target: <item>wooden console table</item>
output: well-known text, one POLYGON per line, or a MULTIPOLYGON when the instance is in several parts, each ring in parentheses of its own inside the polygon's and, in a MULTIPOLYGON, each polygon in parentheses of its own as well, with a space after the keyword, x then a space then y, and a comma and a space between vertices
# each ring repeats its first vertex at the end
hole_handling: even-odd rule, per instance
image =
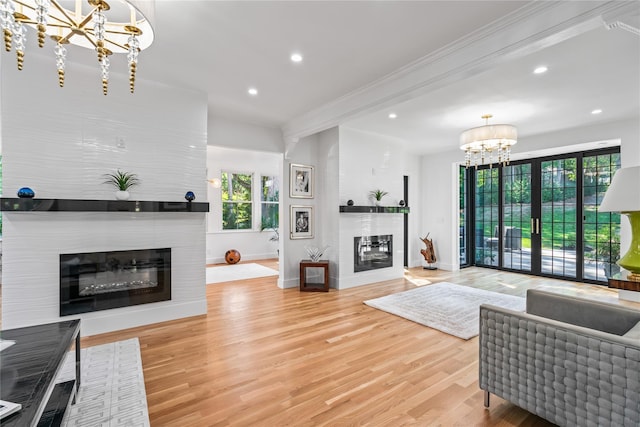
POLYGON ((300 283, 299 287, 300 291, 315 292, 329 292, 329 261, 325 260, 314 262, 310 260, 302 260, 300 263, 300 283), (315 283, 307 282, 307 276, 306 272, 307 268, 319 268, 323 270, 323 282, 315 283))
POLYGON ((15 426, 60 425, 65 411, 75 397, 80 384, 80 319, 1 331, 2 340, 15 340, 15 344, 0 353, 0 365, 2 384, 0 391, 0 399, 23 405, 21 410, 3 419, 0 423, 3 427, 15 426), (54 383, 68 352, 75 345, 75 379, 58 385, 54 383))

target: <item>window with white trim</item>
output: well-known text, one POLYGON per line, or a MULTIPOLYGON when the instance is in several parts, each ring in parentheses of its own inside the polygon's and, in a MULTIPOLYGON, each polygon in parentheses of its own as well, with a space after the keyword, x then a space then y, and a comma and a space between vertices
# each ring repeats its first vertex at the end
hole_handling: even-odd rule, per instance
POLYGON ((249 173, 239 173, 222 171, 221 176, 222 218, 222 230, 237 230, 252 229, 252 220, 253 204, 252 199, 253 187, 252 182, 253 178, 253 174, 249 173))
POLYGON ((279 178, 276 176, 263 176, 261 178, 261 229, 278 229, 279 219, 279 193, 280 187, 279 178))

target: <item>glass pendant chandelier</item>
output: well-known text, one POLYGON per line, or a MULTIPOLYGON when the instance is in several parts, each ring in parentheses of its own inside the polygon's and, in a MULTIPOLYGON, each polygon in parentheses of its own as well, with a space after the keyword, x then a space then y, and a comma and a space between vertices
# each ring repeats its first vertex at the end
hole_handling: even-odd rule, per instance
POLYGON ((517 143, 517 130, 515 126, 504 124, 489 125, 488 120, 493 116, 489 114, 481 116, 485 121, 485 125, 469 129, 463 132, 460 137, 460 149, 465 152, 465 164, 467 168, 472 164, 477 168, 478 164, 484 164, 487 159, 490 166, 494 163, 494 155, 496 161, 504 165, 508 164, 510 160, 511 147, 517 143))
POLYGON ((38 47, 45 48, 47 36, 53 41, 53 51, 55 55, 59 87, 64 86, 67 51, 65 45, 72 44, 91 49, 96 51, 104 96, 107 94, 110 62, 108 57, 114 53, 125 53, 127 56, 130 92, 134 93, 138 58, 139 52, 150 46, 154 37, 151 21, 154 16, 154 8, 155 4, 153 0, 109 0, 109 4, 103 0, 0 0, 0 25, 3 34, 5 49, 9 53, 12 49, 16 52, 18 69, 23 70, 27 32, 26 27, 32 27, 37 31, 38 47))

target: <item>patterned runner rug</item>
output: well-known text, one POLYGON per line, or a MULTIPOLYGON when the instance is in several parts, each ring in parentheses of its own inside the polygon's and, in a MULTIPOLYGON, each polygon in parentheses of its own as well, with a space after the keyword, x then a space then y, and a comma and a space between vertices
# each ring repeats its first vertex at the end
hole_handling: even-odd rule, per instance
MULTIPOLYGON (((81 385, 75 405, 71 405, 65 414, 62 426, 76 427, 97 426, 137 426, 146 427, 150 426, 142 366, 138 338, 81 349, 81 385)), ((62 382, 75 378, 75 353, 69 352, 57 381, 62 382)))
POLYGON ((525 298, 478 289, 446 282, 426 286, 370 300, 364 301, 365 304, 426 326, 434 328, 446 333, 467 340, 479 334, 479 308, 481 304, 489 304, 519 311, 525 311, 525 298))

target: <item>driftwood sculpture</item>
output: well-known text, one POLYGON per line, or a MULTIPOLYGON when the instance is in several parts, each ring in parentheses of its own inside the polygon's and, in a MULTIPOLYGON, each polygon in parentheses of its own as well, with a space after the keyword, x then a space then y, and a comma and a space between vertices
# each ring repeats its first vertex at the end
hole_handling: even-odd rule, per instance
POLYGON ((420 251, 423 256, 425 260, 428 264, 433 264, 437 261, 432 240, 428 238, 430 233, 429 233, 423 238, 419 238, 425 243, 426 247, 420 251))

